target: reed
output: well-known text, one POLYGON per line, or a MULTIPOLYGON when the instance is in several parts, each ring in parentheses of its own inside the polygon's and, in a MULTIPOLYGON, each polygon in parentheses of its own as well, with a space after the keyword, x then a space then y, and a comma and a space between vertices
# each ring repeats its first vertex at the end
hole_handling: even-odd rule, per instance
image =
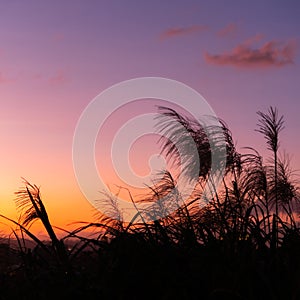
MULTIPOLYGON (((186 131, 197 146, 197 154, 202 164, 197 176, 198 183, 191 197, 183 203, 182 197, 176 188, 176 179, 169 170, 162 170, 161 180, 149 188, 149 193, 139 200, 131 199, 134 204, 140 201, 153 201, 152 210, 140 212, 136 207, 137 212, 131 222, 122 222, 122 214, 111 194, 102 194, 114 219, 97 214, 95 222, 78 222, 78 228, 72 231, 61 229, 65 234, 63 238, 58 239, 41 197, 39 188, 25 181, 25 187, 17 192, 16 202, 21 217, 16 221, 0 215, 15 226, 13 233, 18 243, 21 263, 18 270, 7 276, 14 281, 19 291, 12 291, 12 287, 6 283, 2 288, 4 299, 9 299, 9 293, 20 299, 51 299, 62 286, 66 292, 60 296, 111 299, 128 299, 143 298, 172 299, 176 298, 187 299, 220 299, 226 297, 233 299, 298 299, 300 295, 298 284, 300 277, 300 230, 297 218, 299 211, 299 197, 298 184, 287 155, 278 156, 279 134, 283 127, 283 117, 279 117, 276 109, 271 107, 267 113, 258 112, 259 122, 258 132, 263 134, 272 153, 271 159, 265 160, 255 149, 248 147, 243 155, 236 150, 231 133, 225 122, 221 121, 221 130, 210 129, 210 133, 218 132, 213 138, 214 147, 218 145, 221 131, 225 138, 226 146, 226 159, 225 172, 221 187, 213 187, 216 192, 204 207, 199 206, 205 187, 209 179, 211 163, 210 159, 212 146, 208 141, 207 133, 198 121, 184 116, 168 108, 160 107, 161 116, 158 129, 162 133, 167 133, 181 150, 185 176, 195 175, 193 160, 189 152, 191 140, 185 138, 186 131), (29 230, 33 221, 40 221, 49 237, 50 245, 46 244, 29 230), (163 197, 168 197, 176 211, 166 216, 166 202, 157 201, 163 197), (36 243, 36 249, 26 250, 25 236, 36 243), (155 221, 145 222, 144 214, 162 216, 155 221), (87 236, 86 231, 94 230, 93 236, 87 236), (29 287, 34 288, 35 292, 27 292, 29 287), (71 239, 73 243, 71 247, 66 246, 71 239), (49 264, 40 264, 44 261, 49 264)), ((162 151, 179 166, 179 162, 174 144, 166 139, 162 141, 162 151)))

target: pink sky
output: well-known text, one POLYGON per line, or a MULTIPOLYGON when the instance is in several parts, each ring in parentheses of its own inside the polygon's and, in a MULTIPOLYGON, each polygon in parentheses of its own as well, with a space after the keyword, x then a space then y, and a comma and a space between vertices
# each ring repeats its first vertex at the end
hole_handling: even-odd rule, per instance
MULTIPOLYGON (((0 155, 0 205, 1 213, 14 218, 18 216, 13 199, 14 193, 22 185, 21 176, 40 186, 51 218, 55 225, 62 226, 74 221, 93 220, 94 209, 81 193, 76 181, 72 164, 72 143, 74 131, 81 113, 94 97, 110 86, 124 80, 147 76, 165 77, 183 82, 202 94, 217 114, 227 122, 239 147, 252 146, 263 152, 265 148, 264 139, 255 131, 258 110, 265 111, 271 105, 276 106, 285 118, 285 129, 282 133, 281 148, 292 155, 292 162, 295 169, 300 168, 299 109, 300 82, 299 53, 299 22, 300 4, 295 1, 278 2, 270 1, 253 1, 245 3, 238 1, 173 1, 168 3, 136 1, 92 1, 87 4, 81 1, 70 1, 42 3, 38 1, 2 1, 0 5, 0 136, 1 142, 0 155)), ((147 159, 140 170, 147 170, 147 159)), ((136 151, 142 149, 137 143, 136 151)), ((137 153, 135 157, 141 157, 142 153, 137 153)), ((133 162, 134 167, 141 163, 133 162)))

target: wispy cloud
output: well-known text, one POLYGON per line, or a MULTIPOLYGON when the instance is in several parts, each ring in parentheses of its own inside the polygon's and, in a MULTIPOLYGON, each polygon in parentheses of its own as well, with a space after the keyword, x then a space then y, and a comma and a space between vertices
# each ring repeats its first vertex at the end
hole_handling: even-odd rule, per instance
POLYGON ((0 73, 0 84, 5 83, 7 80, 3 75, 1 71, 0 73))
POLYGON ((0 72, 0 84, 3 84, 14 81, 14 80, 9 78, 2 74, 4 73, 0 72))
POLYGON ((192 25, 194 26, 184 27, 178 27, 170 28, 161 33, 160 38, 160 40, 165 40, 171 38, 188 35, 204 31, 208 29, 208 27, 203 25, 192 25))
POLYGON ((261 41, 265 38, 265 35, 261 33, 259 33, 249 38, 243 42, 243 45, 251 47, 252 45, 257 43, 261 41))
POLYGON ((53 76, 48 79, 50 80, 48 80, 50 84, 64 84, 67 80, 67 78, 64 71, 62 70, 58 70, 53 76))
POLYGON ((295 53, 296 49, 296 45, 295 41, 290 41, 285 43, 277 41, 269 41, 265 43, 260 47, 256 48, 250 45, 255 42, 256 42, 262 38, 262 36, 255 36, 257 38, 249 39, 244 43, 239 45, 230 51, 215 55, 207 53, 205 55, 205 60, 209 63, 223 66, 224 65, 231 65, 237 67, 250 68, 252 67, 259 68, 276 66, 277 67, 281 67, 290 64, 294 62, 295 53))
POLYGON ((64 40, 65 39, 65 35, 62 33, 57 33, 53 35, 51 39, 55 42, 60 42, 64 40))
POLYGON ((223 28, 217 32, 217 35, 220 37, 226 37, 232 35, 236 33, 238 28, 236 24, 234 23, 230 23, 223 28))

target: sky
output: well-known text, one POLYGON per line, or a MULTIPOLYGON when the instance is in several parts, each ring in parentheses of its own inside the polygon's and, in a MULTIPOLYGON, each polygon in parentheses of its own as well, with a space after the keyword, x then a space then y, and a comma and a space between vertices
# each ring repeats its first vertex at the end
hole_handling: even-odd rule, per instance
MULTIPOLYGON (((82 193, 73 170, 72 155, 72 146, 75 129, 83 111, 97 95, 113 85, 126 80, 141 77, 161 77, 176 80, 189 86, 201 94, 219 117, 228 124, 238 148, 249 145, 264 153, 266 147, 262 136, 255 132, 257 121, 257 111, 266 111, 270 105, 277 107, 285 120, 285 128, 281 136, 281 152, 290 153, 293 169, 300 169, 299 108, 300 83, 299 27, 300 1, 235 1, 231 0, 195 1, 79 1, 75 0, 53 1, 16 1, 0 0, 0 168, 0 213, 12 218, 17 218, 19 213, 14 203, 15 193, 23 185, 21 177, 41 187, 42 196, 53 224, 64 227, 73 222, 95 220, 95 209, 82 193)), ((153 137, 149 135, 137 140, 132 167, 143 176, 149 171, 148 160, 143 161, 143 157, 157 151, 157 145, 150 149, 142 146, 145 139, 153 143, 153 137)), ((99 169, 105 170, 107 184, 122 184, 109 168, 102 163, 99 169)), ((113 136, 114 123, 104 128, 107 136, 113 136)), ((134 109, 136 115, 148 106, 144 103, 134 109)), ((97 152, 101 153, 101 141, 99 137, 97 152)), ((99 160, 105 161, 106 157, 101 156, 99 160)), ((3 225, 1 231, 5 231, 7 227, 3 225)))

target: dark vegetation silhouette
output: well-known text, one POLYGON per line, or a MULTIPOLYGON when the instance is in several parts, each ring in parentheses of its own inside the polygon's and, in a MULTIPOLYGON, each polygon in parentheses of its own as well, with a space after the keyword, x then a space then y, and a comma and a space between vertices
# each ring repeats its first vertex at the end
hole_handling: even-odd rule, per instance
POLYGON ((95 223, 81 222, 76 230, 69 232, 63 229, 64 237, 59 239, 55 232, 56 228, 51 224, 38 187, 25 181, 25 187, 17 192, 16 204, 21 213, 18 221, 1 216, 12 223, 12 234, 17 242, 17 247, 9 247, 3 243, 0 252, 6 259, 0 258, 0 299, 80 299, 280 299, 300 299, 300 235, 298 219, 298 205, 299 199, 298 186, 287 155, 279 157, 279 134, 283 128, 283 117, 279 115, 277 109, 272 107, 266 113, 258 112, 259 120, 257 132, 263 134, 272 157, 266 160, 253 148, 245 148, 246 154, 241 154, 236 150, 231 133, 224 121, 220 121, 221 128, 204 128, 199 121, 184 116, 169 108, 160 107, 161 116, 158 121, 158 129, 165 136, 172 138, 173 143, 167 138, 161 139, 163 152, 178 166, 182 166, 186 177, 195 175, 195 158, 190 152, 191 141, 196 144, 200 167, 197 173, 197 185, 191 197, 186 202, 176 187, 176 180, 169 170, 164 170, 162 179, 149 188, 149 194, 137 201, 152 201, 154 205, 150 211, 137 211, 135 219, 128 223, 122 222, 122 212, 118 207, 114 197, 110 195, 104 195, 106 202, 115 215, 114 219, 99 214, 95 223), (200 206, 205 186, 210 180, 212 150, 218 155, 221 139, 226 143, 226 162, 219 162, 218 168, 224 168, 225 174, 220 187, 211 186, 213 193, 207 204, 200 206), (49 238, 49 242, 42 241, 29 230, 33 221, 41 221, 49 238), (165 215, 168 210, 159 199, 165 196, 178 208, 171 214, 165 215), (146 223, 142 217, 148 214, 162 215, 159 219, 146 223), (28 247, 28 239, 34 242, 35 247, 28 247), (93 236, 84 233, 93 230, 93 236), (182 157, 178 159, 178 146, 182 157), (137 217, 141 222, 135 223, 137 217))

